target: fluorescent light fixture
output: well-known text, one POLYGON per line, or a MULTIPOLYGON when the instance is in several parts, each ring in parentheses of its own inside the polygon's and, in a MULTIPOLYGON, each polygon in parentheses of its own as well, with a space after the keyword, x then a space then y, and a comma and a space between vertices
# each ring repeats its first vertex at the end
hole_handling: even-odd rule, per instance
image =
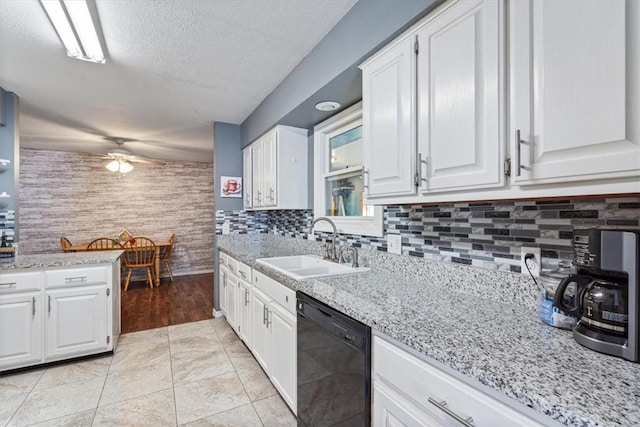
POLYGON ((113 172, 117 172, 121 174, 125 174, 133 170, 134 169, 133 165, 132 165, 124 160, 118 159, 119 160, 114 160, 110 162, 105 166, 109 171, 113 172))
POLYGON ((105 58, 86 0, 40 0, 41 3, 66 49, 69 57, 97 63, 105 64, 105 58))

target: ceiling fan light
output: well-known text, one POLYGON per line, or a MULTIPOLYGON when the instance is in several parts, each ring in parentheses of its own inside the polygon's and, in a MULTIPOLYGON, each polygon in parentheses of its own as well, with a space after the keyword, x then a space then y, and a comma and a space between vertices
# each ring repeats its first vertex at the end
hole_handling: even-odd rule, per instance
POLYGON ((131 164, 123 160, 119 162, 120 164, 120 168, 119 172, 123 174, 125 174, 133 170, 135 168, 131 164))
POLYGON ((109 171, 114 172, 118 172, 118 171, 120 168, 119 162, 117 160, 113 160, 106 165, 105 166, 109 171))
POLYGON ((131 172, 134 168, 132 165, 124 160, 119 159, 117 160, 113 160, 106 165, 105 166, 109 171, 124 174, 131 172))

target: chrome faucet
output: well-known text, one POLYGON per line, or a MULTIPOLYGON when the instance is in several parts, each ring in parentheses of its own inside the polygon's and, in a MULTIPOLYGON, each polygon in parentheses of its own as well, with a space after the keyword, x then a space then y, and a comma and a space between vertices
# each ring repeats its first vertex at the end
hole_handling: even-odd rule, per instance
POLYGON ((334 222, 330 219, 326 217, 319 217, 315 219, 311 223, 309 230, 309 234, 312 234, 313 228, 318 221, 324 221, 328 222, 331 226, 333 230, 332 239, 332 243, 330 251, 328 251, 326 259, 327 258, 332 261, 337 262, 338 260, 336 248, 337 233, 337 229, 334 222))

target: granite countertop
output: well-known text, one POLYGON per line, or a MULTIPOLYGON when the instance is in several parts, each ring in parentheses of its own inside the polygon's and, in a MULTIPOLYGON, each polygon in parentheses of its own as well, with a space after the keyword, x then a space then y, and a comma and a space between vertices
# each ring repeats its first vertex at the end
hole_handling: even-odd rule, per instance
POLYGON ((19 255, 13 258, 0 259, 0 271, 16 269, 43 268, 69 266, 111 263, 116 262, 123 252, 119 250, 110 250, 106 251, 90 251, 70 253, 39 254, 31 255, 19 255))
MULTIPOLYGON (((563 424, 574 426, 640 425, 640 365, 584 348, 573 340, 571 332, 550 327, 538 320, 535 305, 515 303, 507 292, 508 300, 498 298, 490 291, 467 290, 444 285, 437 274, 425 275, 419 280, 408 272, 405 278, 395 270, 391 275, 381 267, 362 274, 297 281, 282 275, 255 261, 259 257, 294 255, 310 248, 306 243, 283 244, 281 240, 261 236, 236 238, 218 238, 218 248, 295 290, 299 290, 370 326, 374 329, 447 366, 460 374, 479 382, 563 424)), ((475 268, 421 260, 430 270, 459 268, 460 278, 482 276, 483 272, 468 274, 475 268)), ((405 257, 387 255, 402 264, 405 257)), ((512 280, 505 274, 505 281, 512 280)))

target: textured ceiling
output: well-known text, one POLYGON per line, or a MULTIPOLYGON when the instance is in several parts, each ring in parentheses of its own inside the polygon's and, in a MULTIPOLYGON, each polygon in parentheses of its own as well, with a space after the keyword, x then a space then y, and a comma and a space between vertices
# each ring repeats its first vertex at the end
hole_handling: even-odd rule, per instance
POLYGON ((20 125, 21 147, 102 153, 115 146, 107 137, 122 137, 130 140, 124 146, 136 154, 154 158, 212 162, 213 156, 213 121, 240 124, 350 9, 357 0, 99 0, 95 3, 106 45, 107 64, 101 65, 70 59, 37 0, 0 0, 0 86, 20 96, 20 125))

